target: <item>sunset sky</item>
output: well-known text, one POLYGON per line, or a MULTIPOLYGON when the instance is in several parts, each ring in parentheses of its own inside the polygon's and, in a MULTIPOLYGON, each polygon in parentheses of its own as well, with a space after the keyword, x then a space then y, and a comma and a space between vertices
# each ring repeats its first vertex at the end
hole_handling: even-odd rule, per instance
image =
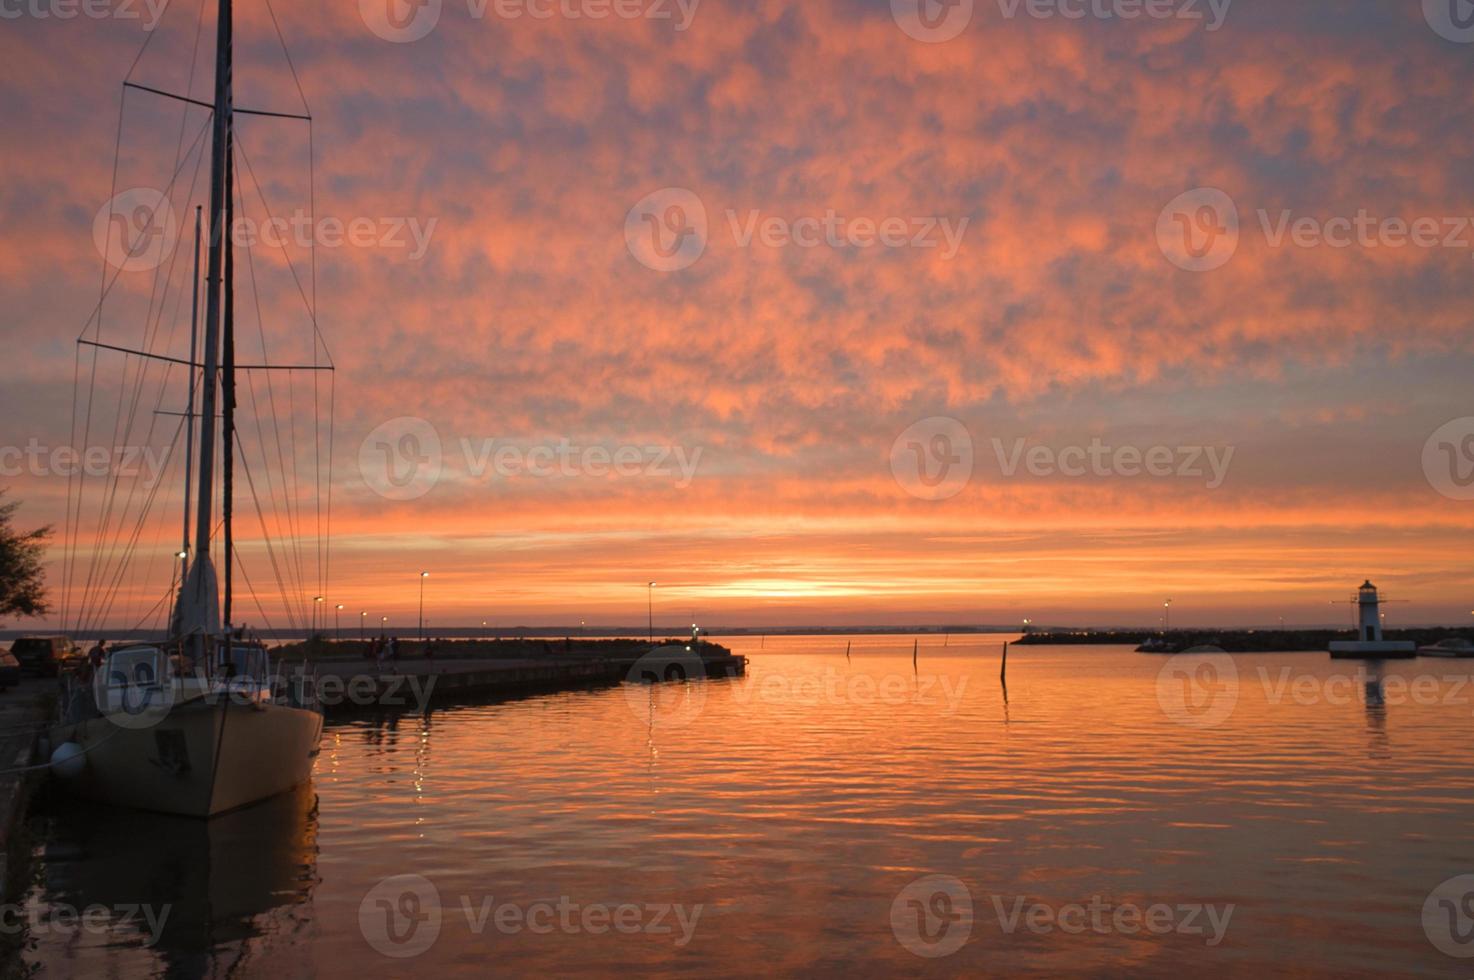
MULTIPOLYGON (((241 558, 271 625, 284 626, 320 593, 356 628, 359 611, 413 625, 421 570, 427 570, 427 615, 438 624, 644 623, 651 579, 658 623, 732 625, 971 623, 1153 624, 1170 596, 1174 625, 1345 622, 1339 601, 1368 576, 1399 600, 1388 621, 1470 623, 1474 597, 1474 31, 1457 27, 1464 0, 1167 3, 1175 17, 1116 16, 1141 5, 986 2, 908 11, 907 0, 560 0, 556 3, 297 0, 274 11, 313 120, 314 194, 305 122, 238 118, 244 217, 301 212, 311 240, 238 249, 241 360, 260 364, 262 313, 273 364, 313 363, 309 302, 336 371, 315 393, 334 408, 330 563, 307 540, 285 610, 253 504, 237 502, 241 558)), ((69 477, 15 452, 72 443, 75 375, 86 393, 94 359, 77 337, 187 357, 189 235, 208 175, 197 141, 208 113, 119 86, 133 82, 210 101, 214 0, 195 48, 200 0, 175 0, 150 32, 159 0, 101 3, 111 16, 59 18, 47 0, 0 4, 2 298, 9 365, 0 387, 0 485, 24 502, 20 523, 59 525, 49 573, 59 607, 69 477), (154 269, 106 263, 111 198, 142 188, 163 191, 171 212, 154 269)), ((168 446, 183 402, 183 372, 100 354, 90 445, 168 446), (120 390, 146 389, 132 431, 116 427, 120 390)), ((262 497, 286 474, 311 484, 313 376, 302 372, 242 391, 242 452, 262 497), (250 397, 290 425, 282 455, 250 397)), ((175 467, 146 514, 142 484, 124 514, 145 526, 105 621, 114 628, 140 623, 168 588, 183 489, 175 467)), ((264 0, 237 0, 237 107, 304 112, 264 0)), ((103 476, 86 499, 79 552, 94 541, 103 476)), ((298 536, 316 536, 311 485, 298 489, 298 536)))

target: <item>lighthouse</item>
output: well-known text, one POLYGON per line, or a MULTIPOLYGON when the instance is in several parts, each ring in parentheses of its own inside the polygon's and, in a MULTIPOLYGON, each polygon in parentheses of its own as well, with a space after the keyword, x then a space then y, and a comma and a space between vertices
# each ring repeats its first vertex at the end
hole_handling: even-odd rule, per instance
POLYGON ((1357 610, 1358 638, 1351 641, 1334 641, 1330 643, 1330 651, 1333 658, 1342 659, 1402 659, 1416 656, 1416 645, 1410 641, 1389 641, 1384 639, 1380 611, 1381 600, 1378 589, 1370 580, 1366 580, 1351 599, 1357 610))

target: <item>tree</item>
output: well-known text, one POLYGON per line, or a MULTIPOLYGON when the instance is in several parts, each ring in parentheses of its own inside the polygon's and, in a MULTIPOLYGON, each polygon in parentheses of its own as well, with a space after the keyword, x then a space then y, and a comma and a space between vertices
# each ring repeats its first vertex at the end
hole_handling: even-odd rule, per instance
MULTIPOLYGON (((20 502, 0 503, 0 615, 36 616, 45 614, 49 608, 46 599, 42 561, 45 541, 50 537, 52 529, 48 526, 23 534, 13 530, 12 520, 20 502)), ((6 491, 0 489, 0 499, 6 491)))

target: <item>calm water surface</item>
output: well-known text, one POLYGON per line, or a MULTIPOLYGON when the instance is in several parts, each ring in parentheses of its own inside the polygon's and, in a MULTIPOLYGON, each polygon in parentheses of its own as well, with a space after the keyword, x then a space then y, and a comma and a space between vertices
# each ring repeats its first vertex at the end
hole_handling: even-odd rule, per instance
POLYGON ((1470 662, 1422 660, 1385 665, 1381 687, 1322 654, 1244 655, 1200 662, 1108 648, 1013 648, 1004 697, 997 639, 924 637, 915 671, 908 637, 858 637, 847 661, 842 637, 723 641, 753 658, 747 679, 592 691, 330 724, 312 788, 209 824, 50 806, 34 821, 41 868, 29 899, 34 961, 46 976, 466 976, 584 972, 642 975, 1130 975, 1471 976, 1474 965, 1439 951, 1474 935, 1474 906, 1459 888, 1424 921, 1425 901, 1449 877, 1474 872, 1474 768, 1468 742, 1474 699, 1470 662), (1135 929, 1123 906, 1163 916, 1161 930, 1135 929), (171 907, 160 929, 126 906, 171 907), (96 905, 109 910, 84 929, 66 916, 96 905), (1217 937, 1202 906, 1231 916, 1217 937))

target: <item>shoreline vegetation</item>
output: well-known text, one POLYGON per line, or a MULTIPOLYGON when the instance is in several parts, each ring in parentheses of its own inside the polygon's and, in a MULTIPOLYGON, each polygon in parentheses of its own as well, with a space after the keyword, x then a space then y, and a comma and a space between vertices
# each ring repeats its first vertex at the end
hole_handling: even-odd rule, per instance
MULTIPOLYGON (((1349 628, 1340 630, 1320 629, 1219 630, 1177 629, 1164 632, 1160 630, 1080 630, 1034 631, 1026 634, 1013 645, 1139 645, 1151 640, 1165 641, 1179 650, 1187 651, 1197 647, 1217 648, 1228 653, 1278 652, 1327 652, 1332 641, 1358 639, 1357 631, 1349 628)), ((1420 646, 1458 637, 1474 640, 1474 630, 1442 627, 1386 629, 1385 639, 1413 641, 1420 646)))

